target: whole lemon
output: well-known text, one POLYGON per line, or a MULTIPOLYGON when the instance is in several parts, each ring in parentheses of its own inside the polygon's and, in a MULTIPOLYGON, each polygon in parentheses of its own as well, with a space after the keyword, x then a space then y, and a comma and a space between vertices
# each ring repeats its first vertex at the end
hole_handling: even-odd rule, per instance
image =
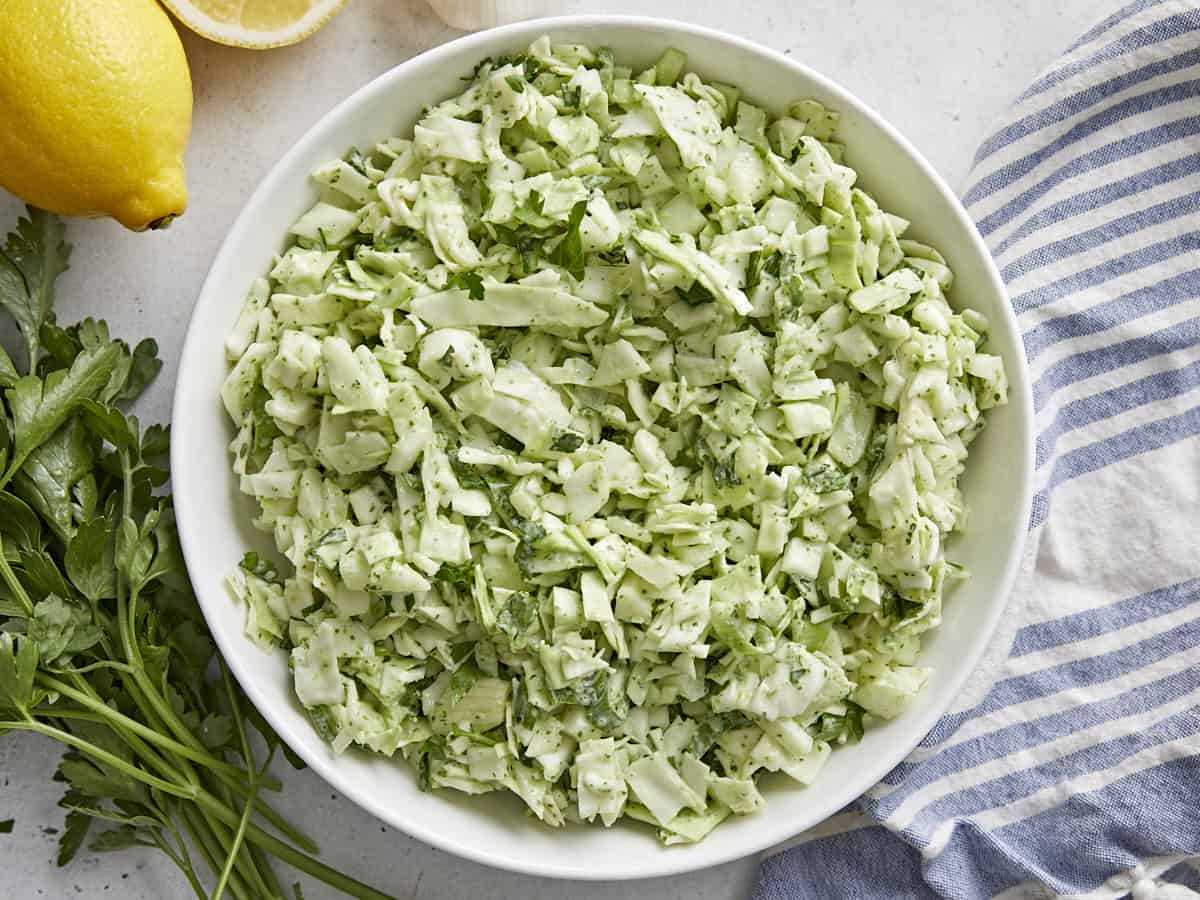
POLYGON ((178 35, 164 10, 153 0, 0 0, 0 184, 26 201, 58 214, 78 216, 110 215, 132 230, 162 224, 183 212, 187 199, 182 157, 191 127, 192 95, 188 65, 178 35))

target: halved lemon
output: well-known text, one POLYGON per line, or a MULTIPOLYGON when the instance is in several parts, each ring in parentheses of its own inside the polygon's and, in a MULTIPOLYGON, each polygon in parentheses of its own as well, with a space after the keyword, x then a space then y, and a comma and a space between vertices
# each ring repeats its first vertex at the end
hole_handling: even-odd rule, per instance
POLYGON ((347 0, 160 0, 187 27, 204 37, 222 44, 253 49, 264 49, 296 43, 311 35, 329 20, 347 0))

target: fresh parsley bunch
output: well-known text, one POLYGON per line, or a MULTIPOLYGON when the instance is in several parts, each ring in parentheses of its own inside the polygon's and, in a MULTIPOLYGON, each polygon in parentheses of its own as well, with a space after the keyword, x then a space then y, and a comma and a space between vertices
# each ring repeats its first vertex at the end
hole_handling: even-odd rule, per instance
POLYGON ((70 249, 58 219, 32 208, 0 250, 0 302, 15 321, 24 345, 24 368, 0 350, 0 733, 30 731, 58 740, 66 748, 55 777, 68 786, 61 804, 67 811, 57 862, 67 864, 91 834, 91 848, 100 852, 144 845, 160 849, 177 865, 198 897, 281 898, 286 895, 268 861, 273 856, 357 898, 386 896, 316 861, 314 844, 273 810, 262 795, 281 786, 268 770, 275 753, 288 750, 239 691, 215 648, 193 597, 177 543, 170 497, 160 491, 167 481, 168 430, 156 425, 143 430, 125 410, 162 367, 153 339, 131 347, 109 335, 105 322, 88 319, 64 329, 52 315, 55 279, 66 269, 70 249), (206 863, 215 885, 206 889, 198 856, 206 863))

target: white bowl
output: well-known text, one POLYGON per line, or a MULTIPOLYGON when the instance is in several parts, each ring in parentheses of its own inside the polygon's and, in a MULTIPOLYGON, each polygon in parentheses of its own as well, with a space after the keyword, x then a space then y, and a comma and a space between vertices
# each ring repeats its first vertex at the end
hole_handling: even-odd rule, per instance
POLYGON ((496 867, 551 877, 608 880, 661 876, 711 866, 763 850, 812 826, 849 804, 904 758, 948 707, 984 649, 1007 601, 1028 519, 1032 465, 1032 406, 1027 371, 1015 320, 993 261, 960 203, 926 161, 876 113, 833 82, 779 53, 729 35, 673 21, 622 16, 577 16, 527 22, 466 36, 422 54, 379 77, 339 104, 281 159, 248 201, 216 257, 193 314, 183 353, 174 401, 172 470, 179 529, 192 582, 216 641, 246 693, 286 742, 331 785, 388 824, 439 848, 496 867), (404 761, 351 752, 339 757, 317 736, 294 697, 284 655, 264 653, 243 635, 243 610, 233 604, 222 582, 248 547, 268 548, 270 538, 250 528, 251 506, 238 492, 226 448, 232 434, 217 395, 226 370, 222 347, 252 280, 266 272, 289 226, 315 199, 307 174, 322 161, 411 128, 424 106, 461 92, 463 78, 482 58, 522 49, 544 32, 556 40, 611 46, 622 63, 649 64, 667 47, 679 48, 702 77, 738 85, 751 100, 777 111, 794 99, 812 97, 840 112, 849 162, 884 207, 914 221, 912 234, 942 250, 957 274, 952 299, 984 312, 993 324, 992 344, 1003 357, 1011 380, 1010 404, 994 412, 973 450, 963 485, 971 521, 950 552, 974 574, 948 601, 943 625, 927 638, 922 659, 937 673, 906 714, 869 732, 859 744, 835 751, 816 784, 807 790, 781 777, 766 785, 764 811, 730 819, 699 845, 663 848, 645 826, 547 828, 526 816, 513 796, 468 797, 448 790, 422 794, 404 761))

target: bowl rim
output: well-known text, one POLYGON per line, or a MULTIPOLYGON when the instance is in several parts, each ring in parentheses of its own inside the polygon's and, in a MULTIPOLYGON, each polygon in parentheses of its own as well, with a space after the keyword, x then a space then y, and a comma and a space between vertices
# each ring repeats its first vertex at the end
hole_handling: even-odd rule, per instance
MULTIPOLYGON (((815 84, 890 137, 953 211, 957 227, 966 233, 997 296, 1007 301, 1009 295, 989 250, 958 197, 923 155, 875 109, 833 80, 785 54, 741 36, 666 17, 616 14, 583 14, 536 18, 468 34, 425 50, 378 75, 332 106, 273 164, 244 203, 215 256, 191 312, 180 359, 172 406, 173 423, 187 416, 184 385, 196 359, 212 349, 194 326, 202 307, 223 299, 213 294, 221 272, 239 252, 239 237, 253 227, 252 211, 277 190, 293 160, 303 155, 344 112, 403 82, 410 70, 448 56, 508 38, 604 27, 630 27, 652 31, 668 42, 673 34, 690 35, 760 56, 815 84)), ((437 849, 490 867, 529 875, 576 881, 616 881, 661 877, 702 870, 781 846, 802 832, 769 833, 753 841, 704 843, 710 851, 701 858, 673 855, 668 847, 653 863, 612 871, 587 870, 553 859, 512 858, 469 843, 378 803, 369 793, 344 785, 332 757, 311 752, 300 742, 290 740, 292 728, 281 720, 243 661, 240 648, 231 645, 218 629, 212 629, 215 641, 243 691, 285 743, 331 787, 376 818, 437 849)), ((964 661, 951 676, 941 679, 946 699, 910 719, 909 736, 862 767, 864 791, 878 782, 913 750, 954 703, 988 647, 1008 604, 1020 562, 1031 507, 1034 464, 1031 384, 1016 316, 1009 302, 1003 302, 1000 310, 1017 345, 1012 355, 1017 367, 1009 370, 1009 404, 1017 408, 1017 428, 1022 445, 1018 471, 1010 472, 1019 497, 1018 513, 1003 546, 1008 558, 995 587, 996 601, 990 605, 961 656, 964 661)), ((202 525, 191 517, 188 485, 193 477, 182 442, 172 441, 171 454, 177 524, 183 556, 189 571, 200 566, 199 548, 203 543, 202 525)), ((207 621, 215 600, 198 589, 195 596, 207 621)), ((222 591, 221 605, 230 602, 222 591)))

